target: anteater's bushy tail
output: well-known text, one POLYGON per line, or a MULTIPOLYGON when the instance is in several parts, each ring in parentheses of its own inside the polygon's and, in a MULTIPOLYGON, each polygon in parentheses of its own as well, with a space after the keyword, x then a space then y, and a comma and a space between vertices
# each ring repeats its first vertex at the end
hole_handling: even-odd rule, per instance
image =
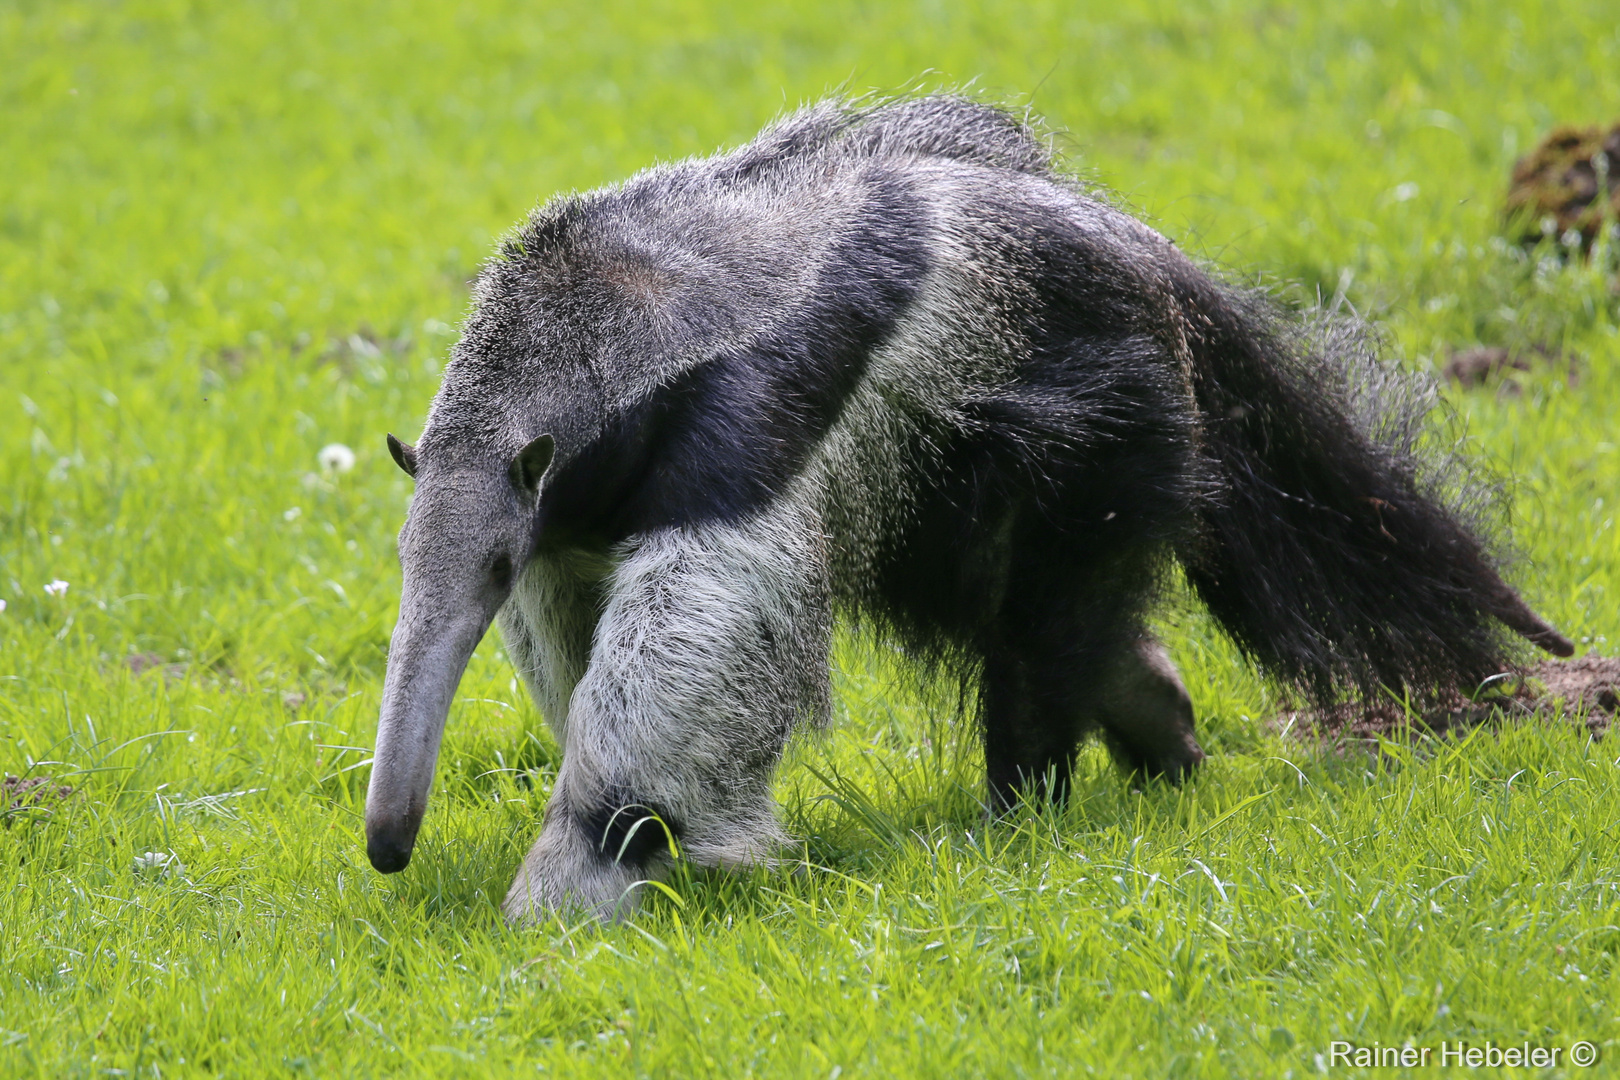
POLYGON ((1194 392, 1205 421, 1205 449, 1214 480, 1199 535, 1180 552, 1194 590, 1240 647, 1271 674, 1325 705, 1353 690, 1369 703, 1386 687, 1422 698, 1449 689, 1467 692, 1514 663, 1509 630, 1558 655, 1571 655, 1573 645, 1528 608, 1502 578, 1483 511, 1490 491, 1474 481, 1463 459, 1420 447, 1433 390, 1378 360, 1373 336, 1355 320, 1323 315, 1307 326, 1292 325, 1265 297, 1224 288, 1189 267, 1178 278, 1192 337, 1194 392))

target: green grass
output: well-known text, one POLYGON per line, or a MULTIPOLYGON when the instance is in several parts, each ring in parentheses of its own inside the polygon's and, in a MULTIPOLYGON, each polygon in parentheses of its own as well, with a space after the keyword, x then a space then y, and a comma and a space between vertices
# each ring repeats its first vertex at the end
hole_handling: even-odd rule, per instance
POLYGON ((52 814, 12 813, 0 835, 0 1076, 432 1074, 1305 1076, 1331 1043, 1600 1043, 1620 1063, 1620 878, 1613 855, 1620 779, 1614 748, 1566 718, 1366 752, 1329 752, 1267 733, 1277 700, 1195 611, 1166 617, 1214 758, 1193 784, 1136 791, 1088 750, 1075 804, 982 823, 972 742, 943 709, 898 691, 884 657, 841 646, 835 732, 796 745, 779 784, 798 869, 675 879, 628 925, 510 930, 495 907, 534 832, 558 753, 490 638, 475 658, 450 721, 433 807, 409 872, 383 879, 364 863, 359 815, 399 577, 392 546, 410 488, 382 448, 383 431, 415 435, 466 301, 465 279, 500 233, 543 197, 744 139, 782 108, 829 91, 965 83, 1032 106, 1058 127, 1071 162, 1198 253, 1300 299, 1338 294, 1384 321, 1391 349, 1412 367, 1436 366, 1452 345, 1554 343, 1585 358, 1579 386, 1536 374, 1521 398, 1452 394, 1479 451, 1514 478, 1522 579, 1545 614, 1599 652, 1619 630, 1620 312, 1603 271, 1519 257, 1495 239, 1508 167, 1547 127, 1620 115, 1620 26, 1608 1, 1253 3, 585 4, 0 3, 0 666, 0 768, 78 787, 52 814), (330 441, 357 448, 355 471, 327 476, 315 456, 330 441), (136 675, 125 660, 139 653, 169 665, 136 675), (177 863, 135 869, 154 850, 177 863))

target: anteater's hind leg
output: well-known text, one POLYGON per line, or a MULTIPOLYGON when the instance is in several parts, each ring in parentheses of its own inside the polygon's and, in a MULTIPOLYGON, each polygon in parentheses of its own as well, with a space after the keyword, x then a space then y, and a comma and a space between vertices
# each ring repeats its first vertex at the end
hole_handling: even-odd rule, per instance
POLYGON ((1192 704, 1164 648, 1141 630, 1141 613, 1153 585, 1152 563, 1147 555, 1102 562, 1081 573, 1050 560, 1010 577, 1008 594, 985 644, 980 702, 990 799, 993 810, 1010 809, 1023 791, 1057 801, 1066 797, 1074 755, 1083 736, 1099 728, 1119 764, 1137 773, 1181 780, 1205 757, 1194 736, 1192 704))
POLYGON ((1097 726, 1102 711, 1099 694, 1101 683, 1120 683, 1114 660, 1133 637, 1136 618, 1148 580, 1132 566, 1085 567, 1055 556, 1052 547, 1025 541, 1011 560, 1000 607, 982 643, 983 667, 979 696, 991 809, 1004 811, 1015 805, 1021 793, 1060 801, 1066 797, 1074 755, 1082 738, 1097 726))
POLYGON ((992 811, 1010 810, 1024 791, 1036 797, 1060 800, 1066 796, 1073 757, 1084 730, 1081 715, 1072 698, 1072 680, 1056 674, 1057 661, 1032 650, 1005 645, 986 660, 980 691, 989 793, 992 811))
POLYGON ((1114 756, 1124 768, 1151 777, 1162 777, 1177 783, 1186 777, 1206 756, 1195 737, 1191 700, 1180 677, 1162 644, 1144 635, 1131 641, 1104 676, 1095 701, 1097 721, 1114 756))

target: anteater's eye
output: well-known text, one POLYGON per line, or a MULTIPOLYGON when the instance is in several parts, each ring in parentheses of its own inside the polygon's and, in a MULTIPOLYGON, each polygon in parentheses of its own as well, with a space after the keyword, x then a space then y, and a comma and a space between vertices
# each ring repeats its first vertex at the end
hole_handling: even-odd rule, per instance
POLYGON ((512 560, 505 553, 497 556, 491 564, 490 573, 491 582, 498 588, 503 590, 511 587, 513 575, 512 560))

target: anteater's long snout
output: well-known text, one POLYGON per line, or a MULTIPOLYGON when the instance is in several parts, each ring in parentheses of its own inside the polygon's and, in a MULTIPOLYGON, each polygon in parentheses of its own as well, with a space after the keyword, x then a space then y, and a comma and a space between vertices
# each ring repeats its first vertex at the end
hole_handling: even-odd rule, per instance
POLYGON ((393 873, 403 870, 409 863, 422 816, 423 806, 401 817, 374 821, 371 815, 367 814, 367 856, 373 867, 381 873, 393 873))
POLYGON ((368 860, 381 873, 396 873, 408 865, 427 803, 446 718, 465 666, 490 622, 489 616, 429 615, 407 594, 390 646, 374 761, 367 796, 365 816, 368 860))

